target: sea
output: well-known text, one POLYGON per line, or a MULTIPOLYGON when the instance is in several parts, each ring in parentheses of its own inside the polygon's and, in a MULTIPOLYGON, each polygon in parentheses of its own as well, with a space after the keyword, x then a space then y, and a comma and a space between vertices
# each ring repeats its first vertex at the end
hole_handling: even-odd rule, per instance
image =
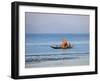
POLYGON ((25 66, 26 68, 30 68, 47 67, 52 67, 69 66, 76 66, 89 65, 89 34, 49 34, 51 33, 47 34, 32 34, 26 33, 25 36, 25 66), (51 45, 60 45, 62 40, 64 39, 67 39, 71 44, 73 47, 69 49, 57 49, 51 48, 51 45))

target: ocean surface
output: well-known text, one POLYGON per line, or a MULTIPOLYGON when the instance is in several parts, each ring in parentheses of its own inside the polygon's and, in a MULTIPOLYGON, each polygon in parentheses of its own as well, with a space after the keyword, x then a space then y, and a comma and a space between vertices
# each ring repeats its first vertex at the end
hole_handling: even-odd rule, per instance
POLYGON ((26 68, 43 67, 52 67, 56 66, 54 67, 63 66, 70 66, 85 65, 89 65, 89 34, 26 34, 25 37, 25 66, 26 68), (54 45, 60 45, 62 40, 64 39, 67 39, 73 46, 73 48, 67 49, 54 49, 49 46, 54 45))

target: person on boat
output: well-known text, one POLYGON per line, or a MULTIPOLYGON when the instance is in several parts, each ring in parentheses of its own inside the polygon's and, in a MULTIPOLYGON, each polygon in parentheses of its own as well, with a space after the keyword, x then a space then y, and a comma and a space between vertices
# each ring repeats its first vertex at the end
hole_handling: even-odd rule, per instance
POLYGON ((57 49, 61 49, 62 48, 63 49, 68 48, 72 48, 72 46, 70 42, 68 40, 64 39, 64 41, 63 39, 60 45, 56 45, 54 44, 50 47, 57 49))
POLYGON ((61 48, 66 48, 70 46, 70 44, 65 38, 61 43, 61 48))

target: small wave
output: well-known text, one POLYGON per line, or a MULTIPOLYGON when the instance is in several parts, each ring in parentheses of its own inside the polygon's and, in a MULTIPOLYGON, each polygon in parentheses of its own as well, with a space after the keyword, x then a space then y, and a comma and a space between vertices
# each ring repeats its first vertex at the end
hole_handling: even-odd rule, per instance
POLYGON ((89 52, 53 52, 49 53, 34 53, 26 54, 26 56, 43 56, 43 55, 45 56, 48 55, 46 56, 51 55, 59 55, 72 54, 89 54, 89 52))
MULTIPOLYGON (((26 43, 26 45, 50 45, 54 44, 58 45, 62 42, 50 42, 48 43, 26 43)), ((89 41, 83 41, 81 42, 71 42, 71 44, 89 44, 89 41)))
POLYGON ((55 57, 57 58, 51 57, 53 58, 48 57, 50 58, 29 58, 25 59, 25 62, 34 62, 38 63, 36 62, 48 61, 53 61, 62 60, 66 60, 77 59, 79 57, 59 57, 61 58, 57 57, 59 58, 55 57))

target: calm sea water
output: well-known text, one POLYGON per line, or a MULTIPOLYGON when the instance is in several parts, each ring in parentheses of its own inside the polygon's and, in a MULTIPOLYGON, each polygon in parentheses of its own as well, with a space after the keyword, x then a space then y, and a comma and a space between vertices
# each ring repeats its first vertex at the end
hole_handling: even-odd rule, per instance
POLYGON ((26 35, 25 40, 25 63, 31 63, 33 64, 43 62, 51 61, 66 60, 71 60, 84 58, 85 56, 88 57, 89 55, 89 34, 26 34, 25 37, 26 35), (69 49, 54 49, 50 47, 53 44, 59 45, 63 39, 67 39, 73 46, 73 48, 69 49))

